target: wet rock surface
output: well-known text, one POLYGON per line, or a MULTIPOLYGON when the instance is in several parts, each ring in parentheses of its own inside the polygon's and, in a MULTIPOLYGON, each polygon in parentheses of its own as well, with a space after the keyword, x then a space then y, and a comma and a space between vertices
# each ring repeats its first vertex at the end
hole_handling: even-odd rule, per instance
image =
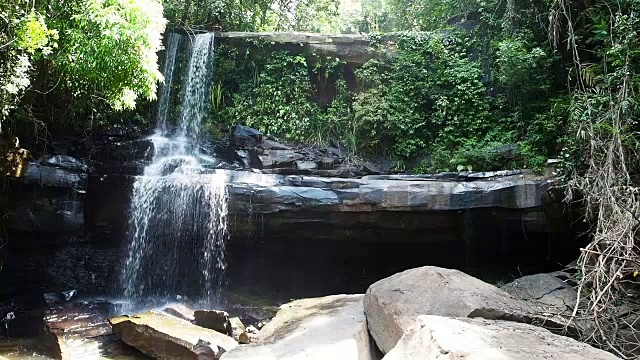
POLYGON ((324 178, 308 176, 293 176, 263 175, 260 183, 253 182, 251 173, 246 177, 240 172, 230 174, 232 181, 228 186, 231 212, 269 213, 294 209, 313 208, 338 211, 440 211, 495 207, 522 209, 538 207, 542 205, 542 195, 551 185, 550 180, 523 173, 514 172, 470 174, 460 182, 461 174, 451 180, 447 175, 437 176, 365 176, 359 179, 324 178))
POLYGON ((570 338, 554 334, 542 328, 531 325, 506 321, 460 318, 450 318, 430 315, 417 317, 415 324, 408 329, 397 344, 383 359, 388 360, 403 360, 470 359, 514 360, 531 359, 576 360, 588 359, 599 360, 613 360, 619 358, 611 354, 570 338))
POLYGON ((112 329, 108 322, 109 318, 117 313, 117 306, 107 301, 91 300, 93 301, 78 301, 62 302, 53 305, 46 311, 44 319, 46 331, 57 336, 75 336, 87 338, 112 334, 112 329))
POLYGON ((97 359, 104 360, 134 360, 149 359, 145 355, 133 348, 123 343, 115 336, 104 336, 89 338, 84 338, 71 336, 57 337, 57 345, 59 352, 55 358, 63 360, 76 360, 80 359, 85 360, 97 359))
MULTIPOLYGON (((384 160, 355 163, 338 140, 324 146, 279 143, 266 138, 254 129, 236 127, 229 141, 201 143, 202 157, 219 158, 206 163, 208 171, 225 171, 229 178, 229 229, 230 277, 241 280, 246 274, 237 269, 257 265, 250 268, 261 281, 272 281, 283 273, 292 287, 303 287, 323 271, 334 271, 341 288, 332 288, 332 292, 364 291, 371 282, 400 269, 424 264, 428 260, 412 255, 426 250, 414 244, 423 244, 435 258, 450 260, 437 265, 462 267, 489 254, 505 259, 512 244, 526 233, 527 239, 559 239, 566 229, 548 214, 544 195, 552 182, 525 171, 471 172, 422 175, 390 174, 393 165, 384 160), (330 254, 323 248, 337 248, 337 241, 355 241, 360 247, 348 245, 341 252, 351 251, 360 255, 347 258, 330 254), (285 263, 278 256, 288 258, 293 268, 273 270, 271 263, 285 263), (326 256, 322 260, 310 261, 303 254, 308 251, 326 256), (312 269, 288 274, 305 263, 312 269), (354 273, 337 269, 346 263, 354 273), (354 287, 347 278, 357 278, 359 286, 354 287), (462 249, 466 256, 441 256, 454 253, 459 255, 462 249), (260 157, 269 159, 266 169, 260 157), (378 253, 394 254, 383 259, 378 253), (245 254, 245 247, 252 248, 253 253, 245 254), (388 258, 402 256, 402 262, 388 258)), ((0 198, 0 203, 8 205, 7 228, 13 240, 2 249, 8 254, 3 260, 0 293, 12 294, 23 291, 54 292, 72 288, 98 295, 107 294, 120 269, 122 250, 126 245, 131 191, 135 178, 149 161, 153 152, 153 145, 144 129, 125 127, 113 128, 65 148, 56 148, 53 154, 46 154, 31 162, 24 178, 3 178, 8 190, 0 198)), ((308 292, 304 296, 323 294, 308 292)))
POLYGON ((194 325, 187 321, 172 316, 154 312, 147 312, 140 315, 115 317, 110 320, 114 332, 127 344, 154 358, 170 360, 177 359, 218 359, 226 352, 231 350, 237 346, 237 342, 230 337, 215 331, 194 325))

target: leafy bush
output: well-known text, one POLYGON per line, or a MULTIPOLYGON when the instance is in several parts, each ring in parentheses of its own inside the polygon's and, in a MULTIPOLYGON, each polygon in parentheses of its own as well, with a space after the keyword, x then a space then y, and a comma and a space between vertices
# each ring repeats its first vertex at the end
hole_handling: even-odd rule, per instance
POLYGON ((363 89, 360 93, 355 96, 353 106, 356 125, 355 133, 359 140, 359 151, 366 153, 380 153, 393 142, 388 133, 390 109, 387 94, 387 89, 384 84, 388 83, 389 77, 387 70, 382 63, 374 59, 369 61, 360 68, 356 70, 356 75, 360 81, 363 89))
MULTIPOLYGON (((15 118, 25 119, 22 115, 27 114, 29 120, 38 126, 43 123, 42 119, 35 119, 34 108, 47 111, 44 119, 48 124, 57 121, 67 124, 77 113, 90 112, 92 119, 102 111, 133 109, 139 96, 149 101, 154 99, 158 81, 163 80, 158 68, 157 52, 161 49, 161 37, 167 21, 163 18, 161 2, 154 0, 97 0, 56 2, 52 1, 30 2, 9 0, 0 4, 0 88, 0 121, 9 114, 9 110, 21 103, 22 111, 17 112, 15 118)), ((94 122, 83 122, 86 127, 94 122)))
POLYGON ((511 168, 520 168, 524 165, 521 150, 518 146, 494 142, 478 143, 470 141, 464 144, 452 152, 448 151, 443 148, 438 148, 434 151, 433 158, 433 171, 459 171, 463 170, 492 171, 511 168))
POLYGON ((134 0, 128 1, 106 0, 88 0, 78 2, 71 6, 74 15, 64 23, 58 23, 63 30, 60 36, 60 49, 55 59, 55 63, 64 79, 64 85, 75 96, 77 105, 89 107, 97 94, 116 110, 134 108, 138 96, 154 100, 158 82, 162 80, 162 75, 158 69, 157 53, 161 46, 161 35, 164 30, 166 21, 162 15, 162 5, 154 0, 134 0))
POLYGON ((267 59, 263 69, 258 74, 253 87, 247 87, 233 96, 233 106, 227 107, 225 115, 229 115, 229 121, 243 123, 256 128, 270 136, 296 141, 304 141, 308 140, 312 132, 311 130, 318 118, 318 106, 310 100, 313 91, 308 73, 308 66, 305 58, 301 56, 290 56, 285 52, 273 52, 267 59))

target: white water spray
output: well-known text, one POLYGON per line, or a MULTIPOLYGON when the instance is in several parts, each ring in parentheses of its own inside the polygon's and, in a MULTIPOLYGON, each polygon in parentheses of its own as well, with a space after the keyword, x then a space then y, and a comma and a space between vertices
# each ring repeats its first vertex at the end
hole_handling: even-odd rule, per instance
POLYGON ((207 108, 211 79, 211 59, 213 52, 213 34, 197 35, 193 41, 187 74, 183 87, 182 111, 177 129, 173 132, 169 131, 166 118, 177 50, 180 38, 174 34, 169 36, 164 70, 167 81, 160 95, 158 121, 155 135, 150 138, 154 146, 154 155, 151 164, 146 167, 142 176, 137 177, 134 184, 130 214, 127 257, 122 271, 121 284, 124 296, 133 303, 148 298, 156 300, 169 299, 179 295, 188 297, 192 301, 198 301, 211 304, 218 299, 223 282, 226 264, 225 255, 225 243, 227 236, 227 174, 204 168, 198 145, 200 129, 207 108))

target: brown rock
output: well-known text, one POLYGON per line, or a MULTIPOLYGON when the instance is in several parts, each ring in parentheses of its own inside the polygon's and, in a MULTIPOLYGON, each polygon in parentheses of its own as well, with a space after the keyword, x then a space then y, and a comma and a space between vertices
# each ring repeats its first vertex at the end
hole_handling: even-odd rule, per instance
POLYGON ((74 336, 86 338, 112 334, 111 327, 108 322, 108 318, 113 315, 115 308, 113 304, 105 301, 78 301, 76 302, 63 303, 51 306, 45 313, 44 319, 46 331, 57 336, 74 336))
POLYGON ((195 320, 194 314, 194 310, 193 310, 182 304, 178 303, 174 303, 167 306, 163 311, 173 316, 192 322, 195 320))
POLYGON ((228 336, 212 330, 203 328, 192 324, 187 321, 171 316, 155 312, 148 312, 130 317, 124 316, 113 318, 110 321, 114 331, 125 343, 136 348, 149 356, 162 360, 187 359, 199 360, 210 359, 219 359, 222 354, 236 347, 238 343, 228 336))
POLYGON ((231 336, 237 341, 241 344, 247 344, 250 342, 250 338, 242 321, 238 317, 234 317, 229 319, 231 330, 231 336))
POLYGON ((199 326, 217 331, 224 334, 231 335, 231 326, 229 322, 229 316, 227 312, 218 310, 197 310, 194 312, 195 324, 199 326))

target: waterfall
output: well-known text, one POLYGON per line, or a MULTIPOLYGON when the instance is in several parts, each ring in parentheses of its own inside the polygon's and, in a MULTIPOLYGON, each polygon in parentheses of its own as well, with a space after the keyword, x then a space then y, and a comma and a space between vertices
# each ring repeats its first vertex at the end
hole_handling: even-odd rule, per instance
POLYGON ((166 122, 171 96, 171 88, 175 66, 175 58, 180 44, 181 36, 176 33, 170 33, 167 38, 167 42, 163 69, 163 73, 165 81, 158 97, 158 104, 156 120, 157 129, 163 133, 167 133, 166 122))
POLYGON ((150 137, 154 147, 153 159, 145 169, 143 175, 136 178, 133 188, 128 235, 129 242, 126 259, 121 275, 121 285, 124 297, 133 303, 149 299, 160 300, 184 296, 191 300, 211 304, 218 300, 225 270, 225 242, 227 235, 227 211, 226 174, 205 168, 206 158, 199 151, 200 129, 204 115, 208 109, 211 78, 211 65, 214 41, 213 34, 201 34, 193 38, 186 77, 183 86, 182 109, 176 131, 167 130, 166 109, 170 92, 175 56, 172 49, 179 41, 179 35, 170 35, 167 48, 167 58, 164 65, 166 83, 159 99, 159 114, 155 135, 150 137))

